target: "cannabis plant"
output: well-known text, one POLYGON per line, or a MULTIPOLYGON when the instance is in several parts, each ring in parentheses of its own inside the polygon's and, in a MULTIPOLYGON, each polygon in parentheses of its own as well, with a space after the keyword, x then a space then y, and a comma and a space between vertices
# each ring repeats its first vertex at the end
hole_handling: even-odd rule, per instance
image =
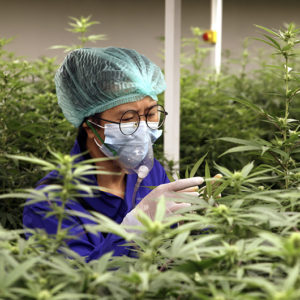
POLYGON ((69 18, 73 21, 69 22, 70 28, 67 28, 66 30, 78 35, 77 38, 79 41, 79 43, 70 46, 66 45, 56 45, 51 47, 51 49, 64 49, 64 52, 68 52, 79 48, 85 47, 87 43, 91 42, 94 43, 97 41, 102 40, 106 40, 107 38, 108 37, 104 34, 100 34, 94 35, 93 34, 87 35, 92 26, 101 23, 98 21, 90 21, 91 17, 92 16, 84 17, 82 16, 78 18, 72 17, 69 18))
POLYGON ((274 93, 273 96, 279 98, 284 105, 284 110, 281 115, 276 115, 269 112, 248 100, 249 99, 234 98, 235 101, 243 104, 255 112, 275 129, 274 134, 270 140, 261 139, 251 140, 247 140, 232 138, 221 138, 221 140, 235 143, 240 145, 226 151, 224 154, 246 151, 254 151, 258 152, 263 162, 265 162, 267 168, 272 169, 273 174, 277 177, 276 184, 281 188, 289 189, 291 187, 297 187, 299 184, 299 162, 300 144, 299 120, 294 118, 290 118, 290 107, 298 96, 300 89, 298 84, 299 78, 297 71, 293 69, 293 59, 296 54, 296 47, 300 42, 297 37, 300 31, 294 24, 290 24, 283 30, 274 31, 261 26, 256 26, 266 32, 263 39, 258 39, 273 48, 274 54, 277 58, 277 65, 272 65, 266 66, 273 70, 274 76, 281 78, 282 84, 281 93, 274 93))
POLYGON ((98 259, 88 262, 68 248, 67 241, 74 238, 68 230, 61 227, 62 220, 80 213, 67 209, 69 201, 78 201, 78 193, 92 194, 99 186, 91 187, 84 179, 86 174, 96 174, 104 171, 95 167, 94 160, 77 163, 77 158, 55 151, 45 159, 28 156, 4 154, 3 159, 11 161, 17 166, 23 164, 29 168, 34 164, 39 165, 41 173, 56 170, 59 174, 57 182, 37 190, 31 189, 1 195, 0 200, 30 199, 27 204, 46 201, 52 209, 45 217, 55 216, 59 223, 56 234, 48 234, 42 230, 14 230, 0 229, 0 299, 138 299, 205 299, 226 300, 239 299, 296 300, 300 298, 300 227, 299 158, 298 120, 290 117, 291 107, 297 98, 297 72, 288 68, 297 60, 296 46, 298 30, 292 25, 288 25, 285 30, 278 31, 260 28, 266 32, 264 40, 274 48, 276 56, 280 55, 282 62, 273 68, 281 78, 282 88, 276 87, 276 97, 284 103, 283 114, 267 111, 267 106, 262 107, 244 98, 231 100, 231 107, 239 107, 240 103, 256 112, 275 129, 270 140, 264 139, 223 138, 222 141, 239 144, 223 155, 224 160, 231 153, 240 156, 240 151, 251 152, 254 160, 248 161, 239 168, 210 162, 208 154, 201 157, 190 170, 186 170, 186 177, 193 177, 197 172, 205 178, 205 184, 199 188, 199 196, 184 195, 157 199, 158 207, 154 220, 143 214, 139 215, 140 226, 122 226, 98 212, 90 211, 84 217, 91 222, 85 229, 91 233, 106 232, 118 235, 134 253, 134 257, 116 257, 111 253, 106 253, 98 259), (181 210, 179 215, 165 217, 165 204, 168 200, 190 202, 191 206, 181 210), (215 173, 223 174, 214 177, 215 173))

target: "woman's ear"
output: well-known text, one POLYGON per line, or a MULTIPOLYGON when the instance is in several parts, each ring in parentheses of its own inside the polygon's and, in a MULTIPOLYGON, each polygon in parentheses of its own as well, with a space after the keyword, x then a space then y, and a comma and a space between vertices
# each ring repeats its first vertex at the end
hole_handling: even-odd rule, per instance
POLYGON ((86 122, 88 122, 88 120, 82 124, 83 128, 84 128, 89 139, 93 139, 95 136, 95 135, 91 129, 87 124, 86 122))

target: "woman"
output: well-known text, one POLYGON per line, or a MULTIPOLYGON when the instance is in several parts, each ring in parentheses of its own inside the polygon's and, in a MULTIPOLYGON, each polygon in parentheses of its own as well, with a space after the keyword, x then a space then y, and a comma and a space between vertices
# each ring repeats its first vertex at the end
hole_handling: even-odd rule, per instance
MULTIPOLYGON (((152 145, 160 136, 162 132, 161 128, 167 114, 162 106, 157 104, 157 95, 165 90, 165 83, 161 70, 147 58, 133 50, 113 47, 108 48, 85 48, 76 50, 69 53, 56 73, 55 80, 58 102, 65 116, 74 126, 79 127, 78 136, 71 153, 73 155, 89 152, 78 159, 83 160, 90 158, 117 157, 116 159, 97 162, 96 165, 119 175, 105 175, 101 174, 87 176, 91 185, 99 185, 99 190, 91 197, 82 197, 78 203, 70 204, 68 208, 88 214, 90 209, 101 213, 119 223, 128 224, 137 224, 137 213, 141 210, 153 218, 156 208, 155 198, 170 191, 176 191, 202 184, 202 178, 194 178, 170 183, 162 166, 153 157, 152 145), (158 186, 153 192, 145 186, 158 186)), ((63 221, 63 228, 69 228, 69 233, 79 238, 67 242, 71 249, 86 257, 87 261, 95 259, 112 250, 115 255, 130 255, 130 249, 122 245, 125 240, 113 234, 91 234, 86 232, 82 226, 88 222, 85 218, 71 217, 63 221)), ((55 234, 57 230, 57 220, 55 216, 44 218, 45 212, 50 210, 48 202, 41 202, 36 204, 25 206, 23 216, 24 226, 30 228, 43 228, 50 234, 55 234)), ((57 178, 57 173, 53 171, 41 180, 37 188, 39 189, 52 182, 57 178)), ((172 202, 168 204, 168 212, 174 212, 185 205, 172 202)))

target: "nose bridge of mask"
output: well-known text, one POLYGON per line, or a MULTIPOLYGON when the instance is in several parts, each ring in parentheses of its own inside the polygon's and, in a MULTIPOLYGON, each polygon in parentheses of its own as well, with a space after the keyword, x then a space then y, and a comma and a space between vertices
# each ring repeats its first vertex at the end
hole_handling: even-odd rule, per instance
MULTIPOLYGON (((122 123, 121 128, 122 126, 122 131, 123 135, 131 135, 133 131, 134 132, 135 132, 138 126, 138 122, 130 122, 126 123, 122 123)), ((105 124, 109 126, 106 127, 115 127, 111 125, 116 125, 114 124, 105 124)), ((120 131, 120 128, 119 129, 120 131)))
POLYGON ((90 128, 92 131, 101 142, 112 152, 114 156, 117 156, 118 155, 117 152, 104 142, 103 140, 95 129, 89 121, 86 121, 86 123, 90 128))
POLYGON ((150 122, 148 121, 147 123, 150 127, 151 129, 157 127, 158 127, 159 123, 158 121, 156 122, 150 122))
MULTIPOLYGON (((121 144, 130 142, 131 143, 135 143, 137 144, 144 143, 147 138, 148 135, 146 122, 145 121, 141 121, 136 131, 132 134, 124 135, 120 130, 119 125, 115 124, 105 124, 104 134, 105 136, 105 144, 121 144)), ((127 129, 129 131, 127 132, 132 132, 136 124, 135 122, 125 123, 125 133, 127 129)), ((122 126, 122 131, 123 129, 123 124, 122 126)))
POLYGON ((149 129, 150 137, 150 138, 153 145, 157 139, 162 135, 162 130, 154 129, 149 129))

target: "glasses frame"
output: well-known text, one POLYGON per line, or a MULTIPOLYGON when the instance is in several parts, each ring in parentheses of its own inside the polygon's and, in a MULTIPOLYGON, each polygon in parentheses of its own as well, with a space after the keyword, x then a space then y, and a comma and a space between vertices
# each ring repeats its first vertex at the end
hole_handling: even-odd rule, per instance
POLYGON ((122 122, 113 121, 102 118, 95 115, 92 118, 104 121, 115 124, 119 124, 119 128, 122 134, 125 135, 131 135, 135 133, 139 127, 141 118, 143 116, 145 117, 147 126, 151 129, 154 129, 150 127, 148 123, 148 115, 152 108, 157 107, 162 109, 160 112, 164 114, 164 118, 162 123, 158 126, 158 128, 162 127, 168 114, 162 105, 157 104, 149 108, 148 112, 145 114, 138 114, 138 112, 134 110, 129 110, 123 113, 120 119, 120 121, 121 121, 125 114, 129 112, 134 112, 138 117, 138 122, 136 128, 132 133, 128 134, 124 133, 121 128, 121 126, 122 122))

